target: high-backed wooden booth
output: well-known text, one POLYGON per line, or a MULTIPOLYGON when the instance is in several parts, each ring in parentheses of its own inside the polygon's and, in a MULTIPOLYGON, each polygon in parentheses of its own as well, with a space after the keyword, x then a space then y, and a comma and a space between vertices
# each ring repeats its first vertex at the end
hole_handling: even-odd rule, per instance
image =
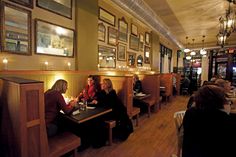
POLYGON ((52 138, 48 139, 46 133, 44 103, 44 86, 42 81, 38 81, 19 78, 13 77, 5 77, 0 79, 1 116, 1 128, 0 132, 1 144, 4 143, 4 148, 1 156, 12 157, 58 157, 70 151, 74 150, 74 157, 75 157, 77 153, 76 149, 80 144, 80 138, 71 133, 67 132, 58 135, 52 138))
POLYGON ((173 90, 173 85, 172 74, 170 73, 166 73, 164 74, 160 74, 160 85, 161 87, 165 87, 165 89, 164 98, 165 96, 167 100, 170 100, 172 96, 173 90))
POLYGON ((141 79, 142 84, 143 92, 152 95, 148 98, 143 100, 148 104, 148 116, 150 116, 150 111, 152 106, 156 106, 156 110, 160 102, 160 75, 158 74, 138 74, 140 81, 141 79))

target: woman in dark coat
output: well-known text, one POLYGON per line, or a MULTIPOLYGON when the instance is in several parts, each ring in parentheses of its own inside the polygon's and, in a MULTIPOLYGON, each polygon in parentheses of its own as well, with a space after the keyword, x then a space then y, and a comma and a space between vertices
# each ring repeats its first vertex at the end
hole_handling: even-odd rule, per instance
POLYGON ((114 130, 114 135, 118 138, 122 140, 126 140, 128 138, 129 134, 133 132, 133 128, 132 123, 127 114, 127 110, 126 108, 120 100, 117 95, 115 89, 114 91, 112 83, 110 79, 104 79, 102 83, 102 89, 98 97, 98 104, 104 107, 112 108, 112 112, 105 117, 106 120, 116 120, 116 126, 114 130))

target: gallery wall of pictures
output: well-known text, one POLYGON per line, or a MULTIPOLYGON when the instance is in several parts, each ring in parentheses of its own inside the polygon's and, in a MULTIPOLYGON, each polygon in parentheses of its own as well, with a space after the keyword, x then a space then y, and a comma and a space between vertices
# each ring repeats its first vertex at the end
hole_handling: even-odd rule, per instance
MULTIPOLYGON (((75 0, 58 1, 36 0, 0 0, 1 7, 0 30, 0 59, 7 59, 8 63, 7 70, 13 69, 40 70, 45 69, 45 62, 49 60, 48 70, 52 70, 56 69, 61 70, 69 69, 67 63, 70 62, 70 69, 74 69, 75 65, 75 61, 74 54, 76 41, 75 38, 75 17, 72 15, 76 12, 73 6, 75 0), (27 59, 21 57, 28 57, 28 61, 22 63, 21 60, 27 59), (53 58, 47 59, 49 56, 54 56, 53 58), (63 66, 60 62, 65 62, 63 66), (33 65, 35 66, 28 66, 33 65)), ((3 69, 3 65, 0 65, 0 70, 3 69)))
POLYGON ((130 17, 123 14, 113 8, 108 7, 100 6, 98 12, 99 19, 98 24, 98 47, 102 46, 103 50, 116 49, 115 54, 116 53, 114 57, 109 57, 105 55, 110 54, 109 52, 101 51, 98 52, 99 67, 112 68, 118 69, 137 68, 150 67, 152 54, 151 51, 151 35, 150 31, 148 27, 144 28, 142 23, 140 26, 140 21, 136 21, 130 17), (114 64, 110 64, 112 66, 102 65, 108 63, 108 58, 109 58, 109 64, 111 59, 113 58, 113 62, 117 62, 116 63, 114 68, 114 64), (105 63, 104 60, 107 60, 105 63))

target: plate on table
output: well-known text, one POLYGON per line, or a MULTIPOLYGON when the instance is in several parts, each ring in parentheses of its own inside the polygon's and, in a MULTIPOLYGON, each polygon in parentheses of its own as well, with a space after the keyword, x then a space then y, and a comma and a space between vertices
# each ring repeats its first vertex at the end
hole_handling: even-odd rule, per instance
POLYGON ((136 96, 145 96, 147 94, 141 93, 137 93, 136 96))

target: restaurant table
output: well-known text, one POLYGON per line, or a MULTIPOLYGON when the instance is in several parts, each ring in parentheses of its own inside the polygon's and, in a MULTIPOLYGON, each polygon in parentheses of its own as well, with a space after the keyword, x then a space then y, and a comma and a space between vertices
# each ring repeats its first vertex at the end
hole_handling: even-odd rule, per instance
POLYGON ((67 115, 62 113, 61 115, 67 119, 72 120, 72 121, 80 124, 87 121, 103 115, 108 113, 112 111, 112 109, 111 108, 97 107, 93 109, 86 109, 85 111, 81 110, 79 111, 81 112, 75 115, 67 115))
POLYGON ((149 98, 151 95, 152 94, 148 94, 140 93, 142 94, 138 93, 136 94, 135 94, 133 98, 136 99, 141 100, 149 98))

